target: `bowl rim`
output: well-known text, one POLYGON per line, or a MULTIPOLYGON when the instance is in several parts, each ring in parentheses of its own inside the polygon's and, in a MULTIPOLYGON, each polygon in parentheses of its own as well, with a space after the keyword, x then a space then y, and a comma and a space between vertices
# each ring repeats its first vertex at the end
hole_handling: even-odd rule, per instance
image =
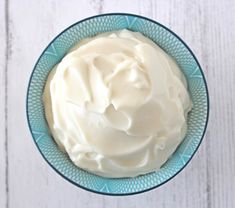
POLYGON ((194 54, 187 44, 175 33, 171 30, 162 24, 156 21, 151 19, 144 16, 139 15, 130 13, 123 13, 115 12, 113 13, 105 13, 88 17, 78 21, 72 24, 68 27, 67 27, 63 30, 50 41, 37 60, 30 75, 30 77, 28 83, 26 97, 26 114, 28 126, 29 129, 33 140, 35 144, 41 155, 50 167, 56 172, 63 178, 71 183, 76 186, 87 191, 92 192, 98 194, 112 196, 125 196, 138 194, 146 192, 154 189, 161 186, 169 181, 179 174, 189 163, 192 159, 195 154, 198 150, 199 146, 200 146, 205 135, 206 130, 208 125, 209 117, 209 110, 210 106, 209 93, 207 83, 203 71, 199 62, 194 54), (144 189, 140 191, 136 191, 129 193, 110 193, 99 191, 94 190, 81 185, 71 180, 71 179, 64 175, 53 166, 42 152, 37 144, 33 134, 31 124, 30 126, 28 107, 29 90, 32 79, 32 77, 35 71, 39 61, 45 52, 56 39, 65 32, 71 28, 78 24, 94 18, 105 16, 130 16, 140 18, 151 22, 158 25, 163 28, 169 32, 179 40, 186 48, 190 53, 198 66, 202 76, 205 87, 207 100, 207 113, 206 120, 201 138, 199 143, 187 162, 173 175, 166 180, 157 185, 150 188, 144 189))

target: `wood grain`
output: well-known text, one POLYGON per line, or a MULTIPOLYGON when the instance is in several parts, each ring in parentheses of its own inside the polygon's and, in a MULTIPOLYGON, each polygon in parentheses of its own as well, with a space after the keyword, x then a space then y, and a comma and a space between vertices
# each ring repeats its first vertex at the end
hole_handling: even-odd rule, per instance
POLYGON ((6 43, 6 39, 5 8, 5 3, 4 1, 0 1, 0 51, 0 207, 5 207, 6 205, 6 194, 6 147, 6 142, 5 137, 6 133, 5 128, 6 128, 5 121, 5 107, 6 87, 5 89, 6 84, 5 81, 6 63, 5 58, 6 60, 6 46, 5 41, 6 43))
POLYGON ((234 123, 235 113, 235 93, 233 89, 235 85, 235 70, 234 72, 235 62, 233 48, 235 45, 235 23, 234 19, 235 5, 235 1, 226 1, 222 2, 216 1, 212 1, 206 4, 210 15, 205 17, 206 19, 206 26, 203 37, 204 44, 202 50, 203 60, 207 73, 208 82, 210 91, 211 107, 211 112, 210 127, 207 136, 207 141, 206 145, 209 147, 207 152, 208 160, 208 174, 210 198, 210 203, 211 207, 235 207, 235 178, 234 180, 235 170, 234 131, 235 121, 234 123))
POLYGON ((235 55, 234 51, 235 41, 235 2, 231 0, 220 1, 216 0, 205 1, 201 0, 183 1, 176 0, 158 1, 151 0, 139 1, 131 1, 127 4, 127 0, 83 0, 79 1, 73 0, 68 2, 53 0, 44 1, 40 0, 35 1, 25 0, 19 1, 13 0, 0 1, 0 31, 0 115, 6 119, 0 119, 0 137, 5 139, 0 139, 0 207, 10 208, 39 207, 95 207, 108 208, 127 207, 132 208, 143 207, 217 208, 222 207, 235 208, 235 150, 235 129, 235 93, 233 89, 235 85, 235 55), (33 66, 41 52, 52 38, 66 27, 83 18, 100 13, 108 12, 125 12, 139 14, 154 19, 167 26, 183 38, 196 55, 206 75, 210 92, 211 108, 210 122, 206 136, 198 152, 188 166, 177 177, 161 187, 153 191, 138 195, 125 197, 111 197, 94 194, 80 189, 70 184, 53 171, 41 157, 32 141, 26 122, 25 105, 26 88, 33 66), (5 185, 9 186, 9 193, 5 193, 7 189, 5 185), (4 23, 7 16, 7 28, 4 23), (7 7, 8 14, 4 15, 7 7), (8 148, 6 152, 6 140, 8 148))

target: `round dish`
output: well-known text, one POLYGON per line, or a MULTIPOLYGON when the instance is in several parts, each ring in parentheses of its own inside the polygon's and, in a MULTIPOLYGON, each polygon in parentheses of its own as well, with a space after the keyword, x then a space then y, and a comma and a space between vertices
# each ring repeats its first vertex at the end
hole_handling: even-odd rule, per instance
POLYGON ((195 56, 186 44, 174 33, 161 24, 147 18, 131 14, 111 13, 113 14, 105 14, 91 17, 78 22, 69 27, 59 34, 47 47, 42 53, 37 62, 34 68, 29 81, 26 104, 26 108, 28 124, 34 141, 43 157, 54 170, 70 182, 80 187, 93 192, 110 195, 126 195, 140 193, 157 187, 168 181, 180 172, 189 162, 197 150, 201 142, 205 132, 208 120, 209 112, 209 99, 206 81, 201 68, 195 56), (119 30, 125 28, 134 31, 138 31, 155 42, 174 58, 183 72, 188 82, 188 87, 193 103, 193 108, 188 117, 188 128, 186 137, 171 157, 162 167, 159 171, 133 178, 114 178, 116 179, 105 178, 89 173, 75 166, 70 160, 66 154, 59 149, 50 134, 45 118, 42 100, 42 95, 46 80, 49 73, 53 66, 59 62, 69 50, 73 46, 82 39, 104 32, 119 30))

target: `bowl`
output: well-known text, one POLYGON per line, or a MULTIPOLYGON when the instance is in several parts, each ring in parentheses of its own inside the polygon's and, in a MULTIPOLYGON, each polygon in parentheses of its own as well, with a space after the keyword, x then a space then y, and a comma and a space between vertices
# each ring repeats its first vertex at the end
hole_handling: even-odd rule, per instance
POLYGON ((148 18, 132 14, 116 13, 111 13, 90 17, 80 21, 70 26, 53 39, 42 53, 33 69, 28 86, 26 106, 27 118, 30 131, 34 142, 43 157, 52 168, 64 178, 75 185, 84 189, 101 194, 114 195, 126 195, 139 193, 153 189, 167 182, 180 172, 189 162, 197 150, 201 142, 205 132, 208 120, 209 110, 209 100, 206 82, 203 72, 195 56, 186 44, 173 32, 159 23, 148 18), (188 83, 188 87, 194 106, 188 117, 188 129, 187 134, 183 141, 167 162, 163 165, 159 171, 132 178, 117 178, 113 179, 101 177, 80 169, 71 162, 66 153, 62 152, 58 147, 51 136, 44 114, 44 108, 42 100, 42 95, 44 87, 48 74, 55 64, 57 64, 71 48, 82 39, 105 32, 119 30, 125 28, 134 31, 140 32, 152 40, 156 43, 175 59, 186 77, 188 83))

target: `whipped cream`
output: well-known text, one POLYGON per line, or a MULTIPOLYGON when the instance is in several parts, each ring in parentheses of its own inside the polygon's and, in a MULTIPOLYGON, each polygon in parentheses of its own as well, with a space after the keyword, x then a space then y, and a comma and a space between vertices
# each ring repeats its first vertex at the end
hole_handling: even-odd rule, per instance
POLYGON ((105 33, 82 41, 72 49, 52 71, 47 80, 43 97, 46 118, 53 136, 58 145, 67 153, 74 164, 83 169, 104 177, 132 177, 158 170, 174 152, 185 136, 187 128, 187 114, 191 110, 192 104, 187 88, 186 80, 174 60, 152 41, 139 33, 126 30, 122 30, 114 32, 105 33))

